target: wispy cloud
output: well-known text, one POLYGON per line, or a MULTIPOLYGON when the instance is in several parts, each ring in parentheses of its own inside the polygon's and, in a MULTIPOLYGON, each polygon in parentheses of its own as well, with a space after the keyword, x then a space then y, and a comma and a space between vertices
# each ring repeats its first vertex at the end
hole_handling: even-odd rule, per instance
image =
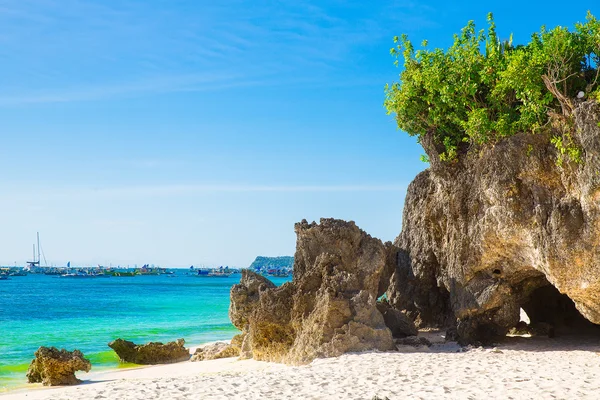
POLYGON ((65 198, 105 198, 109 199, 120 198, 178 197, 208 194, 245 193, 318 193, 367 192, 405 192, 407 185, 398 183, 376 184, 325 184, 303 185, 259 184, 200 184, 157 184, 130 186, 112 186, 100 187, 78 186, 47 186, 37 185, 34 189, 29 186, 15 185, 11 187, 6 187, 7 191, 13 193, 20 193, 28 199, 30 191, 34 190, 38 198, 54 199, 65 198))
POLYGON ((347 185, 252 185, 236 184, 216 185, 194 184, 184 184, 180 185, 158 185, 88 189, 76 190, 81 194, 92 194, 98 196, 116 197, 129 196, 178 196, 207 193, 256 192, 295 193, 326 192, 394 192, 403 191, 407 188, 403 185, 394 184, 372 185, 365 184, 347 185))
POLYGON ((286 85, 308 79, 328 85, 347 68, 352 55, 359 55, 363 46, 384 40, 387 48, 393 29, 401 22, 404 30, 427 23, 426 9, 417 4, 397 1, 381 4, 359 2, 288 0, 276 2, 258 0, 251 5, 241 0, 217 2, 199 0, 192 6, 183 7, 176 2, 127 1, 111 4, 100 0, 0 0, 0 55, 3 59, 3 89, 0 106, 23 104, 85 101, 177 91, 205 91, 261 85, 286 85))
POLYGON ((164 76, 137 81, 118 83, 109 83, 96 86, 79 87, 72 89, 28 93, 24 95, 0 96, 0 106, 46 103, 59 103, 98 100, 117 97, 132 96, 150 93, 191 92, 209 91, 230 88, 236 88, 268 84, 268 81, 243 79, 239 76, 220 74, 196 74, 198 75, 164 76))

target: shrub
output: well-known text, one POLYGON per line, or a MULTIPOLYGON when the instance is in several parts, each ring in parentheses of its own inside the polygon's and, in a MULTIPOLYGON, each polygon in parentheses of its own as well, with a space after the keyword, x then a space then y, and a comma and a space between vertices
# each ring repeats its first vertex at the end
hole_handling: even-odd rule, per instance
MULTIPOLYGON (((577 23, 574 32, 561 26, 548 31, 544 26, 526 45, 514 46, 511 39, 503 41, 498 38, 492 14, 488 14, 488 29, 477 31, 472 20, 455 36, 453 45, 446 50, 438 49, 428 50, 426 41, 418 51, 406 35, 394 38, 395 47, 391 49, 391 54, 396 57, 396 66, 402 58, 403 66, 399 81, 385 87, 385 104, 388 114, 394 114, 399 128, 421 140, 426 133, 432 134, 435 143, 443 145, 444 151, 439 155, 442 160, 451 161, 460 156, 463 143, 474 145, 493 142, 520 132, 537 132, 553 118, 570 119, 574 108, 574 99, 581 90, 590 98, 600 98, 599 84, 600 62, 600 23, 589 11, 585 23, 577 23)), ((578 153, 575 149, 569 132, 565 132, 566 137, 553 140, 562 153, 578 158, 578 153)))

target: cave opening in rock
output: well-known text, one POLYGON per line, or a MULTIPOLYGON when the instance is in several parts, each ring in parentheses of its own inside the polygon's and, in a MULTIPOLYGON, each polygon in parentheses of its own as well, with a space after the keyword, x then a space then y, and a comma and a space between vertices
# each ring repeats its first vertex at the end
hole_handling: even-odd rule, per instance
POLYGON ((537 326, 546 326, 551 327, 552 334, 596 334, 600 335, 600 325, 594 324, 581 315, 574 303, 567 295, 560 293, 553 285, 549 284, 534 290, 528 297, 526 301, 521 307, 530 319, 530 326, 535 328, 537 326))

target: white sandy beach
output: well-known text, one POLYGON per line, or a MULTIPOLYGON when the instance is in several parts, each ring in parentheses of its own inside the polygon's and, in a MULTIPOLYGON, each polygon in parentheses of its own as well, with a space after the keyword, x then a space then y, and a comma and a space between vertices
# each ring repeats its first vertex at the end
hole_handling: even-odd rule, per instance
POLYGON ((496 348, 470 348, 465 351, 455 344, 439 344, 429 348, 415 348, 403 346, 400 352, 349 354, 334 358, 317 360, 307 366, 295 367, 249 360, 238 361, 234 358, 194 363, 188 362, 128 370, 112 371, 78 375, 87 382, 77 387, 43 388, 36 386, 31 390, 10 393, 0 396, 1 400, 24 399, 320 399, 372 399, 375 395, 392 400, 399 399, 596 399, 600 397, 600 338, 563 338, 554 339, 540 338, 516 338, 496 348))

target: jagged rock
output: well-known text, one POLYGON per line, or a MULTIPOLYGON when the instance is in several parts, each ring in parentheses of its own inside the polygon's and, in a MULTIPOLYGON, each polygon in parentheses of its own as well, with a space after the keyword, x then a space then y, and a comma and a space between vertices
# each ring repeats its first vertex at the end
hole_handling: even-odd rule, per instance
POLYGON ((384 300, 377 303, 377 308, 383 316, 385 324, 391 331, 393 338, 401 338, 409 336, 417 336, 418 331, 413 321, 402 312, 391 307, 387 300, 384 300))
POLYGON ((376 300, 385 290, 387 280, 394 268, 396 251, 391 243, 385 245, 379 240, 368 235, 351 222, 332 219, 321 219, 320 224, 308 224, 305 220, 295 225, 297 240, 293 281, 276 288, 263 278, 248 270, 243 271, 240 284, 233 287, 231 293, 230 317, 235 326, 242 330, 244 337, 241 349, 241 357, 295 364, 307 363, 315 358, 335 356, 348 352, 371 350, 393 350, 394 346, 390 330, 385 326, 383 317, 376 307, 376 300))
MULTIPOLYGON (((529 303, 532 296, 537 296, 542 308, 546 307, 545 294, 535 290, 550 285, 571 299, 580 313, 589 321, 600 325, 600 130, 598 123, 600 114, 597 103, 591 101, 580 104, 575 111, 573 140, 582 150, 582 164, 566 161, 557 166, 557 150, 550 140, 551 134, 519 134, 462 154, 457 162, 443 162, 439 160, 439 149, 433 140, 433 133, 423 137, 421 141, 431 161, 431 167, 419 174, 408 188, 403 217, 403 230, 394 244, 402 249, 387 295, 393 307, 406 312, 421 326, 455 326, 463 342, 484 341, 497 335, 503 335, 519 322, 519 308, 529 303)), ((531 307, 531 321, 538 320, 539 307, 531 307)))
POLYGON ((91 368, 91 364, 89 360, 85 358, 81 351, 77 350, 70 352, 64 349, 59 350, 54 347, 40 347, 35 353, 35 357, 32 361, 26 374, 29 383, 41 383, 45 386, 74 385, 82 382, 74 376, 76 371, 82 371, 89 372, 91 368))
POLYGON ((261 275, 254 273, 249 270, 242 270, 242 277, 239 285, 235 285, 231 288, 230 295, 231 301, 229 311, 229 317, 233 325, 242 331, 245 330, 248 324, 248 317, 259 300, 260 292, 277 287, 276 285, 266 278, 261 275))
POLYGON ((117 339, 107 345, 112 348, 123 362, 128 362, 143 365, 165 364, 186 361, 190 358, 189 350, 184 347, 185 341, 182 339, 164 344, 160 342, 151 342, 141 345, 136 345, 135 343, 121 339, 117 339))
POLYGON ((234 345, 229 344, 224 342, 218 342, 198 348, 192 356, 190 360, 193 362, 233 357, 238 357, 240 354, 240 348, 234 345))

